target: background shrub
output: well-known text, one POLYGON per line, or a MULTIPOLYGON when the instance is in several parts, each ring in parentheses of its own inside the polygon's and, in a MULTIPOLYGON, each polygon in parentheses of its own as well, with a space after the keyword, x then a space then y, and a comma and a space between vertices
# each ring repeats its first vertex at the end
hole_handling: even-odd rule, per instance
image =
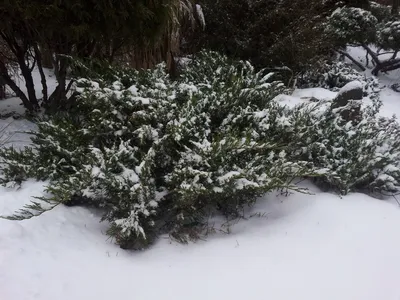
POLYGON ((223 0, 219 1, 207 0, 202 0, 201 3, 207 23, 205 30, 197 34, 197 38, 193 42, 199 47, 218 51, 232 57, 249 60, 258 68, 285 66, 290 68, 295 72, 310 65, 319 58, 329 56, 332 45, 324 34, 321 27, 325 19, 337 5, 335 1, 304 0, 298 1, 285 0, 281 1, 274 0, 252 1, 243 0, 235 1, 223 0))

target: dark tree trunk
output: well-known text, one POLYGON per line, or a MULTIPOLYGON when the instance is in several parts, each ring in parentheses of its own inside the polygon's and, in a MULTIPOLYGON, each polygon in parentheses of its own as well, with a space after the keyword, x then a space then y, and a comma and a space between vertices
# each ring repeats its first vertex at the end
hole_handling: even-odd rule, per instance
POLYGON ((16 84, 9 75, 6 67, 4 63, 0 62, 0 79, 3 83, 8 85, 13 91, 16 95, 18 97, 21 99, 24 105, 28 110, 33 111, 34 107, 27 97, 22 91, 16 84))
POLYGON ((397 69, 399 67, 394 67, 400 64, 400 59, 393 59, 385 61, 384 61, 379 64, 372 70, 372 74, 375 76, 377 76, 380 71, 386 72, 389 71, 397 69))
POLYGON ((46 103, 48 99, 48 90, 47 86, 46 77, 43 70, 43 66, 42 53, 37 45, 35 45, 34 48, 36 58, 37 62, 37 66, 41 77, 42 89, 43 98, 42 99, 43 102, 46 103))
POLYGON ((42 46, 41 45, 39 49, 42 55, 42 67, 45 68, 52 69, 53 67, 53 55, 51 51, 47 48, 42 46))
MULTIPOLYGON (((4 84, 0 82, 0 99, 5 99, 6 97, 6 95, 5 90, 6 92, 5 86, 4 84)), ((0 80, 1 82, 1 78, 0 80)))
POLYGON ((361 71, 365 71, 366 70, 364 66, 355 59, 349 54, 346 52, 341 50, 337 50, 338 53, 350 59, 361 71))
POLYGON ((28 98, 31 103, 33 107, 39 107, 34 84, 32 73, 26 62, 24 57, 18 57, 19 66, 23 77, 25 81, 25 85, 27 89, 28 98))
POLYGON ((2 78, 2 76, 0 76, 0 100, 3 99, 7 98, 6 97, 6 86, 2 78))
POLYGON ((60 109, 64 109, 66 107, 67 97, 66 79, 67 73, 68 62, 66 58, 61 55, 57 55, 53 63, 54 65, 54 70, 55 74, 58 84, 56 88, 49 98, 48 101, 48 109, 53 113, 60 109))
POLYGON ((1 36, 8 46, 11 51, 15 56, 22 74, 24 78, 27 91, 28 97, 22 92, 9 75, 7 69, 6 65, 2 61, 0 68, 1 68, 0 72, 6 84, 20 97, 24 104, 26 108, 30 110, 35 109, 39 107, 36 95, 33 78, 32 77, 32 70, 27 61, 29 54, 30 44, 26 41, 21 42, 12 35, 8 35, 4 33, 1 33, 1 36), (26 97, 31 104, 27 106, 26 97))
POLYGON ((400 68, 400 63, 396 63, 398 64, 393 64, 384 68, 383 67, 381 71, 383 72, 387 72, 395 70, 400 68))
POLYGON ((400 0, 392 0, 392 5, 391 14, 394 15, 398 15, 399 12, 400 0))

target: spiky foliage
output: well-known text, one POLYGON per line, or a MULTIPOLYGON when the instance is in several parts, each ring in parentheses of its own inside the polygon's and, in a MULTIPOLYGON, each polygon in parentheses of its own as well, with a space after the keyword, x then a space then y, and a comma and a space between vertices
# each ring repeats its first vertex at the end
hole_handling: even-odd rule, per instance
POLYGON ((358 122, 346 122, 341 118, 340 111, 354 107, 359 107, 359 101, 350 102, 349 107, 337 108, 329 105, 323 109, 324 104, 309 105, 300 110, 301 115, 294 115, 294 125, 299 129, 297 145, 299 159, 307 159, 313 162, 314 166, 326 169, 317 180, 325 187, 335 190, 343 194, 356 190, 362 190, 386 192, 398 192, 400 185, 399 142, 400 127, 396 119, 381 118, 377 115, 380 105, 379 100, 373 100, 375 105, 362 110, 362 120, 358 122))
POLYGON ((255 71, 248 62, 230 63, 228 59, 213 53, 204 55, 190 65, 179 81, 171 82, 161 66, 157 70, 144 72, 130 71, 118 71, 95 80, 78 79, 78 90, 81 94, 78 100, 76 109, 70 113, 59 114, 38 124, 39 128, 33 139, 34 147, 21 153, 9 149, 2 152, 3 161, 7 166, 3 175, 5 181, 18 180, 28 177, 51 181, 48 190, 52 196, 46 201, 53 204, 70 202, 72 197, 80 197, 105 210, 103 218, 111 223, 109 234, 124 248, 142 248, 151 243, 158 234, 165 231, 182 241, 195 237, 205 227, 207 212, 217 210, 229 217, 235 217, 244 205, 251 205, 256 198, 273 189, 299 189, 290 182, 296 177, 313 174, 307 167, 307 162, 288 160, 285 154, 285 143, 280 141, 280 134, 259 125, 257 112, 268 107, 277 112, 281 109, 271 99, 283 91, 283 84, 271 80, 271 75, 255 71))
MULTIPOLYGON (((258 197, 276 189, 301 190, 292 183, 294 178, 317 177, 319 182, 343 194, 353 190, 364 189, 385 192, 397 192, 400 187, 400 128, 395 119, 380 119, 377 115, 379 100, 371 96, 374 105, 361 110, 358 102, 350 102, 350 107, 339 108, 329 103, 310 104, 289 108, 281 105, 273 99, 285 90, 282 84, 273 80, 273 75, 263 71, 257 72, 248 62, 234 62, 214 53, 204 53, 190 64, 180 79, 172 82, 161 66, 155 70, 144 72, 108 69, 105 76, 78 79, 79 97, 76 108, 70 113, 61 113, 39 123, 39 129, 33 138, 33 147, 20 152, 9 148, 0 152, 4 183, 23 180, 28 177, 49 181, 48 196, 42 206, 38 200, 11 218, 26 218, 62 203, 69 205, 79 202, 97 206, 103 210, 103 219, 110 223, 109 234, 124 248, 142 249, 152 243, 159 234, 166 233, 183 242, 196 238, 207 228, 207 218, 210 213, 219 212, 229 218, 237 217, 244 206, 253 204, 258 197), (363 120, 346 122, 342 117, 341 109, 359 108, 363 120)), ((366 96, 374 95, 365 87, 366 96)))

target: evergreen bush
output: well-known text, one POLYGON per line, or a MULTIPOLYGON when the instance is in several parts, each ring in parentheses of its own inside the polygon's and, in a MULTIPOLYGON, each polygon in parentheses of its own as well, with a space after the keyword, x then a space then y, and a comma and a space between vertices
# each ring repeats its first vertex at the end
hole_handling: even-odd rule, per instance
POLYGON ((381 25, 378 35, 379 37, 380 46, 384 49, 386 50, 390 50, 394 49, 396 50, 400 49, 400 20, 393 20, 381 25))
MULTIPOLYGON (((206 225, 207 212, 217 210, 229 217, 236 217, 243 206, 252 204, 258 196, 276 189, 299 189, 291 183, 294 178, 312 174, 305 161, 289 161, 285 154, 285 143, 280 141, 279 132, 260 130, 257 112, 269 107, 276 112, 281 109, 271 100, 285 89, 282 84, 271 80, 271 74, 256 72, 248 62, 230 63, 228 59, 209 52, 191 63, 180 80, 173 82, 169 79, 162 66, 152 71, 140 72, 128 70, 119 70, 97 78, 77 80, 77 90, 80 94, 75 108, 69 113, 60 113, 38 123, 38 131, 33 138, 33 147, 21 152, 11 149, 1 151, 2 162, 8 166, 4 169, 3 178, 4 182, 20 181, 29 177, 50 181, 48 191, 52 196, 44 200, 53 205, 69 202, 77 197, 104 210, 103 219, 111 222, 109 233, 124 248, 144 248, 164 231, 182 241, 196 237, 206 225)), ((29 217, 34 214, 28 208, 13 218, 29 217)), ((33 210, 42 210, 34 203, 33 210)))
POLYGON ((338 1, 302 0, 263 0, 257 1, 239 0, 235 1, 225 0, 216 1, 212 0, 200 0, 207 23, 205 31, 199 32, 192 43, 197 43, 198 47, 215 50, 232 57, 249 60, 258 68, 285 66, 296 72, 312 65, 318 58, 329 56, 332 46, 330 39, 324 34, 323 25, 326 17, 335 9, 338 1))
POLYGON ((323 62, 320 66, 302 73, 297 80, 297 86, 301 88, 321 87, 333 91, 337 92, 348 83, 354 81, 358 81, 362 83, 364 90, 364 95, 372 99, 379 100, 380 85, 378 80, 375 76, 367 77, 366 75, 359 72, 351 65, 347 63, 339 61, 335 61, 333 62, 323 62))
POLYGON ((371 12, 360 8, 344 6, 336 9, 328 19, 325 28, 325 32, 335 40, 335 44, 345 46, 348 44, 353 44, 360 45, 374 43, 376 40, 378 20, 371 12))
POLYGON ((292 126, 297 129, 295 135, 292 139, 293 155, 302 160, 307 160, 313 163, 313 167, 320 170, 325 169, 317 179, 317 182, 326 188, 345 194, 351 191, 360 191, 389 193, 398 192, 400 185, 399 142, 400 126, 395 118, 383 118, 378 115, 381 104, 378 98, 372 99, 373 105, 361 108, 361 120, 345 122, 341 116, 341 110, 352 108, 359 109, 360 101, 351 101, 347 107, 337 108, 329 103, 308 104, 298 107, 292 114, 292 126))
POLYGON ((218 212, 230 219, 238 217, 243 207, 254 203, 257 198, 268 192, 279 189, 304 191, 293 183, 295 178, 315 177, 326 186, 343 194, 353 190, 364 189, 385 192, 397 192, 400 186, 399 159, 400 147, 399 126, 395 119, 378 118, 379 100, 373 97, 374 106, 361 109, 362 121, 346 122, 341 118, 341 108, 333 108, 329 103, 307 104, 293 108, 280 105, 274 98, 285 91, 283 84, 273 80, 273 75, 263 71, 257 72, 249 62, 233 62, 215 53, 205 52, 191 62, 178 80, 172 81, 165 72, 162 65, 151 71, 117 70, 107 67, 106 76, 92 74, 87 78, 77 79, 78 100, 70 113, 60 113, 39 121, 37 132, 33 133, 33 145, 21 152, 11 148, 0 150, 3 183, 8 184, 31 178, 48 181, 49 196, 34 202, 10 218, 21 219, 32 217, 61 203, 69 205, 80 203, 96 206, 104 212, 103 219, 110 223, 109 233, 122 248, 142 249, 150 245, 160 234, 167 233, 182 242, 198 238, 207 228, 207 219, 210 213, 218 212))

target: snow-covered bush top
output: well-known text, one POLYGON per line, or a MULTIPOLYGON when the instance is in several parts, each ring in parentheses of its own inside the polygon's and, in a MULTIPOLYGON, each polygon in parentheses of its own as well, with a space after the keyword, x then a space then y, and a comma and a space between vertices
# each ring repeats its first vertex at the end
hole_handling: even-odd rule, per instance
POLYGON ((379 33, 379 41, 382 48, 387 50, 396 49, 400 49, 400 20, 398 20, 394 21, 388 22, 381 26, 379 33))
POLYGON ((376 17, 369 11, 364 10, 360 8, 350 7, 341 7, 336 9, 328 19, 325 30, 328 35, 335 39, 338 43, 342 43, 343 45, 350 44, 368 44, 374 42, 376 38, 376 28, 378 21, 376 17))
POLYGON ((354 81, 358 81, 362 83, 364 95, 372 99, 377 100, 378 104, 379 93, 381 89, 377 78, 372 76, 371 77, 367 77, 356 70, 349 64, 339 61, 335 61, 337 62, 325 63, 319 68, 317 68, 313 71, 308 71, 301 75, 298 81, 298 86, 302 88, 315 87, 322 87, 336 92, 348 83, 354 81))
POLYGON ((390 6, 381 4, 373 1, 370 1, 370 6, 369 11, 377 18, 378 22, 382 22, 390 18, 391 16, 391 10, 390 6))

